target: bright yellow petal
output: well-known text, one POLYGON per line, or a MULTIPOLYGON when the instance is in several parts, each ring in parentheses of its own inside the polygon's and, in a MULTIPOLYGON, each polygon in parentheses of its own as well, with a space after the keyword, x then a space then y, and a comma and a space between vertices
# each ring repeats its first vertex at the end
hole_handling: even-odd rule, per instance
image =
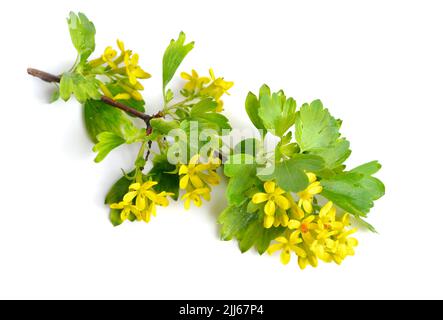
POLYGON ((285 244, 279 243, 275 243, 277 244, 273 244, 269 246, 267 250, 268 254, 270 254, 270 255, 282 249, 284 245, 285 244))
POLYGON ((275 202, 269 199, 265 205, 264 210, 266 215, 271 215, 272 217, 275 213, 276 208, 275 206, 275 202))
POLYGON ((136 206, 138 210, 142 210, 145 209, 146 205, 146 198, 144 196, 140 195, 138 197, 137 195, 136 202, 136 206))
POLYGON ((195 188, 200 188, 204 187, 205 184, 203 182, 200 178, 199 176, 195 175, 190 175, 190 180, 192 184, 195 188))
POLYGON ((138 192, 136 191, 131 191, 127 193, 126 193, 123 198, 123 201, 127 203, 131 203, 133 199, 137 196, 138 192))
POLYGON ((307 213, 311 213, 313 211, 313 207, 312 206, 311 201, 307 200, 303 200, 302 205, 303 203, 303 208, 306 212, 307 213))
POLYGON ((279 207, 283 210, 285 210, 289 209, 290 205, 288 199, 286 197, 279 195, 277 196, 275 196, 275 201, 278 207, 279 207))
POLYGON ((312 183, 316 181, 317 179, 315 174, 311 172, 307 172, 306 174, 309 180, 309 183, 312 183))
POLYGON ((129 188, 131 190, 139 190, 141 185, 139 184, 141 183, 134 183, 130 185, 129 188))
POLYGON ((268 195, 265 193, 257 193, 253 195, 252 201, 254 204, 258 204, 264 202, 268 200, 268 195))
POLYGON ((264 218, 264 222, 263 226, 268 229, 272 227, 274 223, 275 217, 270 215, 265 215, 264 218))
POLYGON ((181 178, 179 183, 180 189, 186 189, 188 185, 189 179, 189 175, 185 174, 187 175, 185 175, 181 178))
POLYGON ((188 167, 185 165, 181 165, 179 171, 179 175, 187 174, 188 172, 188 167))
POLYGON ((292 220, 289 220, 288 224, 288 228, 292 230, 295 229, 299 228, 301 224, 300 222, 294 219, 290 219, 292 220))
POLYGON ((280 243, 284 244, 288 243, 288 239, 287 238, 283 236, 280 236, 278 237, 274 240, 280 243))
POLYGON ((298 260, 298 264, 300 268, 300 269, 304 270, 308 264, 308 259, 306 258, 300 257, 299 255, 298 260))
POLYGON ((266 181, 264 184, 264 188, 266 192, 267 193, 269 194, 274 193, 275 189, 275 182, 271 181, 266 181))
POLYGON ((280 256, 280 259, 281 263, 285 265, 289 263, 290 261, 291 256, 290 255, 290 251, 288 250, 283 250, 280 256))

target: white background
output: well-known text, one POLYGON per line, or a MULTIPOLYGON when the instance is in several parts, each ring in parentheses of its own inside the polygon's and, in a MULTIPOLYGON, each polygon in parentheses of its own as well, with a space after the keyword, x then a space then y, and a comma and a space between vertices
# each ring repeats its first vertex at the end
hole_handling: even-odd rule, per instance
POLYGON ((443 298, 443 260, 441 247, 443 222, 442 197, 442 163, 441 142, 443 66, 443 9, 441 1, 159 1, 40 1, 1 2, 1 123, 0 298, 233 298, 295 299, 316 298, 443 298), (116 229, 110 225, 103 199, 110 185, 120 174, 120 168, 129 168, 135 149, 127 146, 97 165, 82 123, 81 106, 76 102, 47 104, 51 86, 26 75, 26 67, 31 66, 56 73, 68 68, 75 57, 65 21, 69 10, 85 12, 97 27, 97 50, 101 51, 118 37, 140 54, 142 66, 154 76, 143 84, 151 113, 161 104, 161 58, 168 41, 182 30, 197 44, 179 70, 195 68, 203 72, 209 68, 235 82, 231 96, 225 99, 226 112, 236 128, 250 127, 244 109, 244 96, 265 82, 276 90, 282 88, 300 103, 319 97, 334 115, 344 120, 343 133, 350 140, 353 153, 348 162, 350 167, 375 159, 380 160, 384 167, 377 176, 386 183, 387 193, 370 214, 370 222, 377 227, 379 234, 359 233, 360 244, 355 257, 348 258, 341 267, 323 264, 316 269, 299 270, 295 261, 282 267, 277 256, 260 256, 254 252, 240 253, 235 242, 223 242, 218 239, 216 217, 225 205, 223 185, 216 189, 217 194, 209 205, 185 212, 180 204, 159 210, 157 217, 148 224, 126 224, 116 229))

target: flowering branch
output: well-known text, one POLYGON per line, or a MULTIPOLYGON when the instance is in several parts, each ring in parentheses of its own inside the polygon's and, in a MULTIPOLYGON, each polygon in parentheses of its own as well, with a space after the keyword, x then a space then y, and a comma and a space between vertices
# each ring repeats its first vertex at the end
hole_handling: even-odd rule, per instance
MULTIPOLYGON (((148 129, 150 128, 150 120, 155 117, 160 117, 162 114, 157 114, 153 116, 148 115, 141 112, 135 109, 125 105, 108 97, 103 95, 101 97, 101 101, 113 107, 117 108, 143 120, 146 124, 148 129)), ((32 68, 28 68, 27 73, 32 76, 36 77, 46 82, 53 83, 60 83, 61 77, 59 76, 48 73, 47 72, 32 68)))

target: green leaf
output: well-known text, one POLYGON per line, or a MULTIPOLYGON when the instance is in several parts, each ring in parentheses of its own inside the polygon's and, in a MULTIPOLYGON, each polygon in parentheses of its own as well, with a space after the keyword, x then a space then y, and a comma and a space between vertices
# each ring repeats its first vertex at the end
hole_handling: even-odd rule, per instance
POLYGON ((241 252, 245 252, 254 246, 261 255, 267 250, 271 241, 283 233, 284 228, 273 228, 267 229, 263 227, 263 213, 248 213, 247 210, 248 201, 244 201, 240 206, 236 206, 232 205, 226 208, 220 215, 218 221, 221 226, 221 240, 230 240, 234 238, 237 238, 241 252))
POLYGON ((117 226, 122 224, 123 222, 123 220, 121 218, 121 210, 117 209, 110 209, 110 216, 109 214, 110 220, 113 226, 117 226))
POLYGON ((350 172, 360 173, 368 176, 377 173, 381 168, 381 164, 377 161, 372 161, 365 164, 359 166, 351 170, 350 172))
POLYGON ((217 104, 212 98, 207 98, 200 101, 193 106, 192 106, 190 114, 192 118, 192 116, 198 116, 209 112, 213 112, 216 110, 217 104))
POLYGON ((201 130, 208 129, 212 129, 218 132, 219 135, 225 135, 229 133, 232 129, 229 123, 229 121, 224 115, 217 113, 207 112, 209 113, 204 113, 189 117, 189 121, 197 121, 199 124, 199 129, 201 130))
POLYGON ((95 34, 96 32, 94 24, 82 13, 78 13, 77 15, 71 11, 67 20, 71 37, 72 42, 75 48, 77 49, 81 62, 85 62, 95 49, 95 34))
POLYGON ((263 136, 266 135, 267 131, 263 123, 263 122, 258 113, 260 106, 259 100, 257 98, 252 92, 249 92, 246 98, 245 104, 245 108, 248 115, 251 121, 257 129, 262 130, 263 130, 263 136))
POLYGON ((125 139, 124 139, 118 135, 112 132, 103 132, 97 135, 98 143, 93 147, 93 151, 98 153, 94 161, 98 163, 99 162, 103 160, 109 153, 111 151, 121 145, 125 143, 125 139))
POLYGON ((325 167, 329 170, 333 170, 337 168, 348 158, 351 153, 349 149, 349 143, 345 138, 340 138, 340 134, 339 130, 342 122, 336 119, 331 116, 328 110, 324 108, 320 100, 316 100, 309 104, 304 104, 296 114, 295 126, 296 130, 296 139, 300 147, 301 151, 321 156, 325 161, 325 167))
POLYGON ((244 201, 245 197, 244 193, 248 190, 255 184, 257 180, 256 175, 256 165, 253 156, 246 154, 235 154, 230 156, 227 160, 224 165, 224 174, 230 178, 227 187, 226 192, 226 196, 229 204, 239 205, 244 201))
POLYGON ((179 175, 175 173, 170 173, 177 169, 175 165, 169 163, 167 159, 166 155, 156 155, 153 160, 153 166, 148 175, 153 180, 159 183, 153 187, 155 191, 160 192, 165 191, 174 193, 173 199, 177 201, 179 194, 179 175))
POLYGON ((101 95, 98 90, 98 82, 94 76, 84 76, 78 73, 71 73, 67 72, 62 75, 60 83, 60 97, 65 101, 69 100, 72 94, 73 94, 80 103, 84 103, 88 99, 100 99, 101 95))
POLYGON ((99 100, 87 100, 84 106, 84 117, 86 129, 90 138, 93 142, 97 142, 97 135, 103 132, 112 132, 123 138, 127 143, 131 143, 144 136, 145 134, 144 130, 136 127, 128 116, 121 110, 114 108, 99 100))
POLYGON ((375 162, 372 162, 365 165, 358 167, 353 170, 339 174, 330 178, 321 180, 321 184, 323 187, 322 195, 346 211, 357 216, 366 217, 370 210, 374 206, 374 201, 383 196, 385 192, 385 188, 382 182, 378 179, 371 176, 372 171, 374 174, 379 168, 379 164, 375 162))
POLYGON ((179 66, 186 56, 194 47, 194 42, 191 42, 185 45, 186 35, 181 31, 177 40, 172 39, 163 56, 163 90, 166 86, 171 80, 179 66))
POLYGON ((224 115, 214 112, 216 108, 217 104, 212 98, 208 98, 200 101, 194 105, 191 109, 190 116, 186 118, 190 121, 197 121, 199 126, 199 130, 210 129, 217 131, 219 135, 228 134, 232 128, 229 123, 229 121, 224 115))
POLYGON ((155 119, 151 119, 150 123, 153 130, 151 131, 155 134, 166 135, 172 130, 176 129, 180 127, 180 125, 179 121, 173 120, 166 120, 159 118, 153 118, 155 119))
POLYGON ((114 183, 108 192, 105 198, 105 204, 109 204, 116 203, 122 201, 124 195, 128 192, 129 186, 133 181, 133 180, 127 178, 127 176, 131 176, 134 172, 134 170, 131 171, 131 172, 126 175, 124 175, 114 183))
POLYGON ((303 190, 309 185, 309 181, 305 171, 316 171, 321 170, 324 166, 324 162, 322 158, 314 155, 300 154, 296 154, 293 158, 281 161, 275 165, 274 172, 268 175, 263 175, 259 174, 259 178, 263 180, 268 180, 275 179, 278 185, 286 191, 298 192, 303 190))
POLYGON ((261 88, 260 95, 260 106, 258 113, 266 129, 273 132, 276 136, 282 137, 290 127, 294 124, 295 119, 296 101, 292 98, 287 99, 283 91, 280 91, 271 95, 267 86, 261 88))
POLYGON ((58 86, 53 92, 50 98, 50 103, 53 103, 57 101, 60 97, 60 91, 58 86))

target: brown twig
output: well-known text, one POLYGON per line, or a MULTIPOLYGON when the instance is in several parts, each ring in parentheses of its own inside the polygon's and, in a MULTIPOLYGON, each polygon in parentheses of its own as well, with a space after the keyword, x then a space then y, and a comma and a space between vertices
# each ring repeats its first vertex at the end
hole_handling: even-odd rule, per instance
POLYGON ((38 78, 46 82, 50 82, 50 83, 54 82, 59 83, 61 79, 61 77, 39 70, 31 68, 28 68, 27 71, 28 74, 38 78))
MULTIPOLYGON (((147 128, 147 134, 153 131, 150 124, 150 119, 155 118, 161 117, 164 115, 160 112, 152 116, 143 113, 135 109, 125 105, 106 96, 101 96, 101 101, 113 107, 117 108, 143 120, 146 124, 147 128)), ((38 78, 46 82, 53 83, 53 82, 58 83, 60 82, 61 78, 60 76, 54 75, 37 69, 29 68, 27 70, 28 74, 38 78)))

